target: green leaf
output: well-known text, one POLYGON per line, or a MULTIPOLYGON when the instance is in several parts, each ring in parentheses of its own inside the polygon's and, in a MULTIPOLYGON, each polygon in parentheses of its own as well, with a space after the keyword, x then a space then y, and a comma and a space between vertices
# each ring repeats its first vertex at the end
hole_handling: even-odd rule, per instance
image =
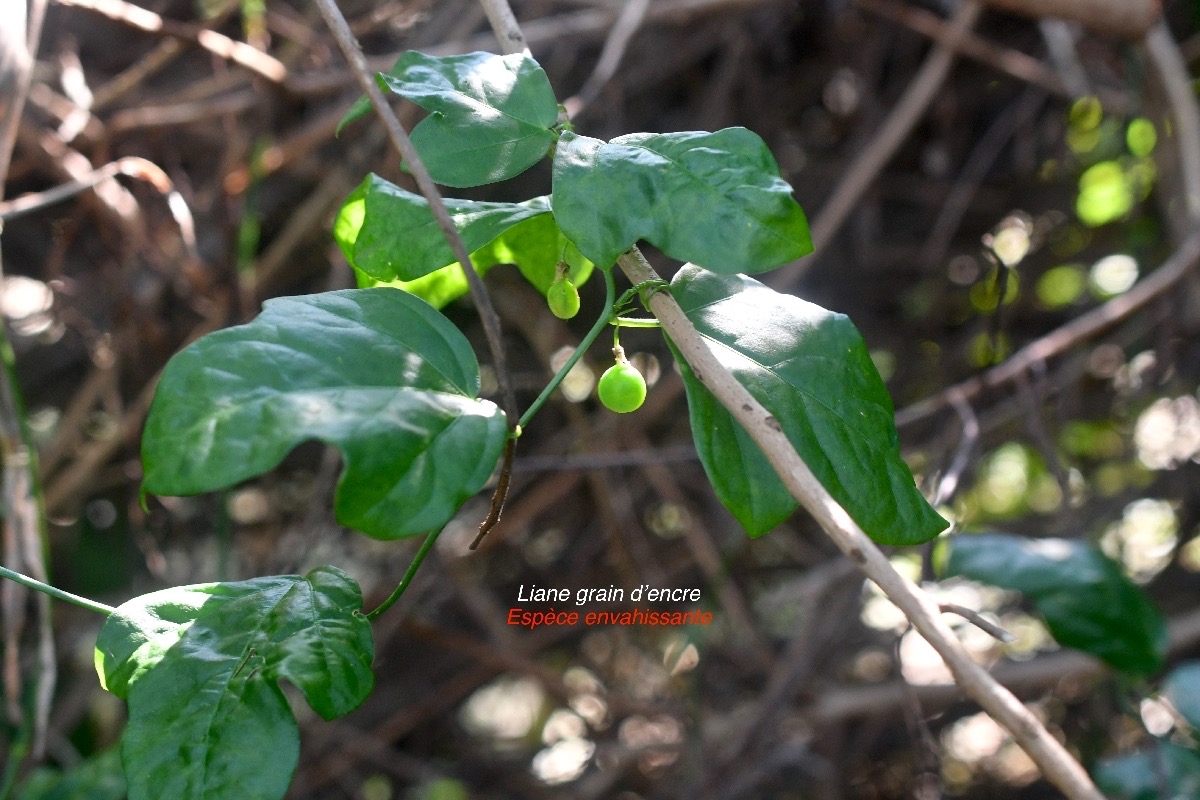
MULTIPOLYGON (((392 280, 380 282, 359 270, 355 269, 356 284, 361 288, 370 288, 384 286, 400 289, 422 299, 435 309, 441 309, 451 302, 469 293, 469 286, 460 266, 456 263, 437 270, 411 281, 392 280)), ((477 269, 481 276, 485 272, 477 269)))
MULTIPOLYGON (((437 309, 468 293, 468 284, 424 199, 371 174, 347 199, 334 222, 334 238, 357 272, 359 287, 394 286, 417 295, 437 309), (414 276, 403 280, 395 276, 414 276)), ((544 196, 519 204, 447 200, 453 217, 471 253, 476 271, 483 276, 494 264, 515 263, 530 282, 544 294, 554 277, 557 262, 562 257, 570 264, 573 283, 583 285, 594 267, 559 230, 544 196)))
MULTIPOLYGON (((350 195, 334 221, 334 237, 350 264, 378 281, 417 279, 454 262, 455 256, 436 221, 424 197, 405 190, 371 173, 350 195)), ((536 197, 522 203, 503 203, 446 199, 447 208, 469 252, 474 252, 522 221, 550 212, 547 197, 536 197)))
POLYGON ((765 142, 745 128, 731 128, 716 132, 638 133, 619 137, 608 143, 564 132, 555 150, 552 205, 559 225, 585 256, 605 268, 640 239, 651 242, 668 256, 726 274, 762 272, 798 258, 813 250, 807 223, 765 142))
POLYGON ((119 751, 114 748, 93 756, 63 771, 45 768, 39 768, 32 773, 17 791, 17 800, 126 800, 127 787, 120 761, 119 751))
MULTIPOLYGON (((450 187, 469 187, 500 181, 518 175, 545 157, 554 140, 559 108, 547 75, 533 59, 520 53, 503 56, 482 52, 438 58, 410 50, 401 57, 389 73, 378 75, 381 86, 416 103, 431 114, 413 129, 411 139, 434 180, 450 187)), ((339 124, 338 130, 369 111, 369 101, 361 98, 339 124)))
POLYGON ((557 263, 561 259, 569 263, 571 280, 577 286, 582 286, 590 276, 593 266, 562 233, 551 214, 529 217, 509 228, 485 246, 472 253, 472 260, 480 272, 496 264, 515 264, 526 279, 544 295, 555 277, 557 263))
POLYGON ((361 614, 362 598, 358 585, 335 567, 320 567, 303 576, 275 576, 234 583, 215 583, 171 588, 138 597, 120 606, 102 628, 96 644, 96 664, 103 686, 129 702, 129 720, 120 745, 131 800, 216 800, 226 798, 281 798, 288 788, 299 752, 298 728, 278 681, 284 678, 301 690, 311 707, 326 720, 346 714, 361 704, 373 688, 373 646, 369 621, 361 614))
POLYGON ((1052 635, 1060 644, 1090 653, 1123 673, 1150 674, 1162 668, 1166 654, 1167 638, 1165 622, 1143 591, 1122 574, 1119 566, 1094 547, 1082 541, 1050 538, 1030 539, 1003 533, 958 535, 947 540, 944 546, 949 549, 939 554, 945 576, 961 576, 1025 594, 1044 618, 1052 635))
POLYGON ((674 346, 670 343, 683 377, 689 409, 690 423, 697 450, 718 498, 731 512, 751 537, 758 537, 770 531, 789 517, 797 506, 797 502, 783 484, 762 452, 741 426, 724 408, 696 376, 674 346))
POLYGON ((340 449, 346 464, 334 498, 337 520, 381 540, 414 535, 442 526, 465 500, 481 488, 497 463, 507 435, 504 416, 491 402, 476 399, 479 389, 478 365, 468 342, 454 325, 421 300, 389 287, 269 300, 255 321, 205 336, 172 358, 160 379, 143 434, 144 491, 162 495, 189 495, 227 487, 274 468, 293 447, 306 440, 320 440, 340 449))
MULTIPOLYGON (((781 294, 746 276, 721 276, 687 264, 673 279, 671 292, 722 363, 769 410, 817 478, 873 540, 886 544, 909 545, 930 540, 948 525, 917 490, 911 472, 899 454, 892 401, 869 356, 865 343, 848 318, 786 294, 781 294)), ((683 364, 694 438, 702 461, 718 496, 752 536, 762 534, 786 517, 795 505, 759 450, 742 429, 683 364)))
POLYGON ((1164 692, 1179 713, 1195 731, 1200 732, 1200 661, 1191 661, 1181 664, 1172 671, 1165 681, 1164 692))
POLYGON ((1200 752, 1165 741, 1156 742, 1157 752, 1139 752, 1102 761, 1094 770, 1093 774, 1097 787, 1113 800, 1163 800, 1167 798, 1200 798, 1200 752), (1169 795, 1160 795, 1159 776, 1165 781, 1169 795))

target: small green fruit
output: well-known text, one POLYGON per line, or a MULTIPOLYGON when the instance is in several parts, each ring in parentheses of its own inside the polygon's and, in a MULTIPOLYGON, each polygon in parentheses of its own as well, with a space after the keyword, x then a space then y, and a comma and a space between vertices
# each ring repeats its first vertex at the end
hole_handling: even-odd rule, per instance
POLYGON ((647 395, 647 388, 645 380, 639 371, 627 362, 618 362, 604 372, 598 383, 598 394, 602 403, 610 410, 619 413, 629 413, 641 407, 647 395))
POLYGON ((569 279, 563 278, 553 282, 548 289, 546 297, 550 309, 555 316, 564 320, 574 318, 580 309, 580 298, 576 287, 569 279))

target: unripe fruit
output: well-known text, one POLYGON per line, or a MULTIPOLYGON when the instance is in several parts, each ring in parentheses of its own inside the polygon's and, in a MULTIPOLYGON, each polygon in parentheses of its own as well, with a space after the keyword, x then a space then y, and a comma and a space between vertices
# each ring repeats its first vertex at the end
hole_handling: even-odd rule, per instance
POLYGON ((610 410, 619 413, 629 413, 641 407, 647 395, 647 388, 645 380, 639 371, 626 361, 619 361, 604 372, 598 383, 598 394, 602 403, 610 410))
POLYGON ((547 290, 546 298, 550 309, 555 316, 564 320, 574 318, 580 309, 580 297, 574 284, 569 279, 563 278, 554 281, 547 290))

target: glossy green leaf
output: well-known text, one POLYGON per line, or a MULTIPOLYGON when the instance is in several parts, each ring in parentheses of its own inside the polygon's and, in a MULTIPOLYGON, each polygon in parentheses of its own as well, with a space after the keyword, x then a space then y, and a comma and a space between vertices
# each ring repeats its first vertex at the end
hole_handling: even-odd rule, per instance
POLYGON ((373 643, 358 584, 334 567, 320 567, 303 576, 275 576, 234 583, 216 583, 177 587, 141 596, 121 605, 102 627, 96 646, 96 664, 103 686, 129 702, 129 720, 120 745, 131 800, 224 800, 228 798, 282 798, 288 787, 299 753, 299 730, 278 681, 287 680, 301 690, 310 706, 326 720, 343 715, 360 705, 373 688, 373 643))
POLYGON ((119 751, 114 748, 93 756, 65 770, 39 768, 30 775, 16 792, 16 800, 124 800, 127 796, 127 787, 120 761, 119 751))
POLYGON ((1168 676, 1164 685, 1164 692, 1179 713, 1195 731, 1200 732, 1200 661, 1190 661, 1179 665, 1168 676))
POLYGON ((1164 619, 1142 590, 1122 574, 1119 566, 1090 544, 1076 540, 1044 538, 1034 539, 1004 534, 962 534, 947 540, 938 558, 944 576, 960 576, 1020 592, 1029 598, 1046 621, 1048 629, 1060 644, 1090 653, 1120 671, 1133 674, 1151 674, 1162 667, 1166 655, 1167 637, 1164 619))
MULTIPOLYGON (((746 276, 724 276, 687 264, 672 281, 672 293, 701 335, 710 342, 719 360, 768 409, 824 487, 874 540, 885 544, 910 545, 930 540, 948 525, 916 489, 912 473, 900 457, 891 399, 871 360, 863 339, 848 318, 789 295, 781 294, 746 276)), ((752 536, 764 533, 788 515, 795 505, 757 447, 689 370, 683 367, 694 437, 702 461, 717 494, 752 536)))
MULTIPOLYGON (((348 260, 353 266, 374 279, 381 281, 417 279, 455 262, 455 256, 436 222, 425 198, 394 185, 371 173, 348 198, 334 222, 334 237, 348 260)), ((446 199, 447 208, 469 252, 478 250, 523 221, 550 212, 547 197, 537 197, 522 203, 502 203, 446 199)))
MULTIPOLYGON (((405 53, 388 73, 379 75, 380 86, 410 100, 431 113, 412 130, 412 141, 435 182, 454 187, 478 186, 516 176, 543 158, 554 141, 559 109, 549 78, 531 57, 519 53, 503 56, 481 52, 439 58, 412 51, 405 53)), ((339 129, 369 111, 369 102, 361 98, 339 123, 339 129)))
POLYGON ((726 274, 762 272, 800 257, 813 250, 807 222, 767 146, 757 135, 741 127, 714 132, 640 133, 618 137, 609 143, 564 132, 555 151, 552 204, 559 225, 585 256, 604 268, 613 263, 619 255, 643 238, 671 257, 726 274))
POLYGON ((1156 743, 1157 752, 1143 751, 1102 761, 1092 772, 1097 786, 1110 800, 1164 800, 1168 798, 1200 798, 1200 752, 1165 741, 1156 743), (1164 780, 1170 795, 1161 795, 1159 780, 1164 780))
POLYGON ((389 287, 270 300, 255 321, 205 336, 172 358, 160 379, 143 434, 144 491, 161 495, 189 495, 227 487, 274 468, 293 447, 306 440, 321 440, 340 450, 346 464, 334 498, 337 520, 376 538, 389 539, 422 533, 445 524, 464 501, 482 487, 498 461, 506 436, 505 416, 490 402, 476 399, 479 389, 478 364, 466 338, 446 319, 420 299, 389 287))

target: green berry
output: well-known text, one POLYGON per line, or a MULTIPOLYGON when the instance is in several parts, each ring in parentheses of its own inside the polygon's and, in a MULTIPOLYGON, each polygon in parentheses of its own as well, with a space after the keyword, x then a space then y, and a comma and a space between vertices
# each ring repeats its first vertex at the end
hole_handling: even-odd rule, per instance
POLYGON ((564 320, 574 318, 580 309, 580 298, 576 286, 568 279, 564 278, 554 281, 550 286, 546 295, 549 308, 556 317, 564 320))
POLYGON ((618 362, 604 372, 598 383, 598 392, 601 402, 610 410, 619 413, 628 413, 636 410, 644 403, 647 393, 647 388, 645 380, 639 371, 627 362, 618 362))

